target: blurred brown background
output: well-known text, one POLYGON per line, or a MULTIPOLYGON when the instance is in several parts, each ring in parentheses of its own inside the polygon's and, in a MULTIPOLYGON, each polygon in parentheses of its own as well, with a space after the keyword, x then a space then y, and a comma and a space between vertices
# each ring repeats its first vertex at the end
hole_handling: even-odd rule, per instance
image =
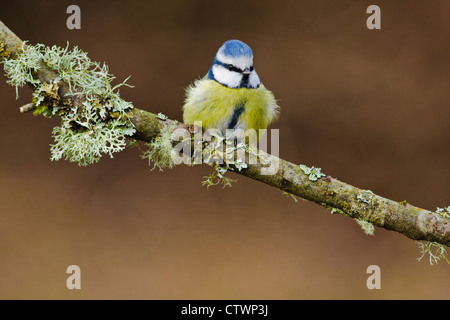
MULTIPOLYGON (((450 266, 443 261, 433 267, 425 260, 417 262, 420 253, 417 244, 403 235, 377 228, 374 237, 366 236, 355 222, 309 202, 295 202, 280 191, 243 177, 230 189, 201 187, 202 177, 211 172, 208 166, 179 167, 163 172, 151 171, 137 149, 130 149, 85 168, 72 163, 50 161, 51 130, 59 120, 19 114, 18 107, 31 101, 31 89, 20 89, 20 100, 15 100, 15 88, 8 86, 2 72, 0 83, 2 120, 0 131, 0 298, 5 299, 395 299, 450 299, 450 266), (81 266, 81 290, 66 289, 66 267, 72 264, 81 266), (373 263, 381 268, 381 290, 366 289, 366 268, 373 263)), ((271 127, 280 129, 280 156, 288 161, 321 167, 325 173, 388 198, 433 210, 450 204, 450 163, 449 1, 264 1, 52 1, 11 1, 2 5, 0 19, 23 40, 50 45, 77 45, 89 53, 90 59, 107 63, 120 82, 129 75, 135 88, 122 88, 122 97, 141 108, 181 120, 184 88, 207 71, 219 46, 227 39, 238 38, 253 47, 256 68, 264 84, 274 92, 282 108, 280 119, 271 127), (66 8, 72 3, 81 6, 81 30, 66 29, 66 8), (371 4, 380 5, 382 30, 366 29, 366 8, 371 4)))

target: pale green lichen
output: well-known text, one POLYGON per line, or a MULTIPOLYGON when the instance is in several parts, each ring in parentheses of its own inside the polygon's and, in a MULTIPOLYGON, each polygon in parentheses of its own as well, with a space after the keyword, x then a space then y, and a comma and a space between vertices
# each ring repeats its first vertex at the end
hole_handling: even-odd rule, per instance
POLYGON ((368 205, 371 205, 375 195, 374 194, 371 190, 362 190, 357 196, 357 200, 364 203, 368 205))
POLYGON ((63 158, 72 162, 76 162, 80 165, 86 165, 98 162, 102 154, 106 154, 113 158, 113 153, 123 150, 126 146, 125 135, 129 134, 123 131, 129 130, 124 127, 122 122, 118 120, 112 120, 105 124, 100 124, 88 131, 79 132, 61 127, 54 127, 53 134, 55 144, 51 145, 51 160, 56 161, 63 158))
POLYGON ((228 154, 224 150, 224 145, 226 145, 226 141, 224 136, 217 130, 209 130, 205 133, 206 141, 203 141, 202 156, 204 164, 205 163, 212 165, 215 163, 218 164, 223 164, 228 154))
MULTIPOLYGON (((236 170, 240 171, 247 168, 247 163, 241 158, 234 160, 232 156, 233 152, 244 147, 240 143, 236 146, 230 146, 223 136, 216 132, 210 132, 211 140, 208 142, 202 140, 199 154, 194 151, 194 158, 201 157, 196 161, 192 161, 191 157, 188 161, 179 161, 180 144, 174 148, 173 144, 177 141, 175 130, 177 127, 177 123, 170 125, 166 125, 160 130, 160 134, 149 143, 147 143, 148 149, 141 157, 148 160, 152 170, 158 168, 161 172, 166 168, 170 168, 182 162, 193 165, 201 163, 206 163, 213 167, 213 172, 209 175, 204 177, 202 185, 209 187, 221 184, 224 187, 231 187, 236 180, 230 178, 226 176, 226 172, 236 170), (224 150, 223 148, 224 144, 229 147, 224 150)), ((182 140, 183 149, 186 143, 190 144, 194 140, 190 137, 182 140)), ((168 118, 160 113, 157 118, 164 121, 168 118)))
POLYGON ((233 162, 235 168, 239 171, 248 167, 247 163, 245 163, 242 159, 238 159, 233 162))
POLYGON ((448 219, 450 219, 450 206, 448 206, 444 208, 439 208, 439 207, 437 208, 436 213, 437 213, 444 217, 448 219))
POLYGON ((301 164, 300 167, 304 174, 308 175, 308 179, 311 181, 316 181, 321 178, 327 176, 321 172, 321 168, 315 167, 314 166, 310 167, 309 167, 305 165, 301 164))
MULTIPOLYGON (((253 150, 250 151, 249 146, 242 141, 237 141, 233 138, 228 140, 218 131, 211 130, 209 133, 211 137, 211 142, 205 145, 202 151, 204 162, 210 164, 214 169, 213 173, 204 177, 206 179, 202 183, 202 185, 209 187, 220 184, 224 187, 231 187, 233 182, 237 182, 237 179, 232 179, 224 175, 229 171, 240 171, 248 167, 245 157, 246 157, 246 152, 248 152, 249 157, 257 157, 253 150)), ((249 162, 255 159, 249 158, 249 162)))
POLYGON ((427 254, 429 255, 429 261, 430 265, 433 265, 438 263, 441 258, 443 258, 449 264, 450 264, 450 260, 448 259, 446 255, 447 253, 445 248, 442 244, 435 242, 417 242, 420 248, 422 255, 416 260, 421 261, 423 257, 427 254))
POLYGON ((171 169, 175 165, 173 161, 172 152, 174 152, 173 146, 172 133, 177 128, 177 123, 173 123, 170 125, 166 125, 160 130, 160 134, 156 137, 150 142, 146 143, 148 150, 143 153, 142 158, 148 160, 150 166, 153 165, 152 170, 158 168, 160 172, 167 168, 171 169))
POLYGON ((164 115, 164 114, 160 112, 157 114, 157 118, 164 121, 168 119, 168 116, 164 115))
POLYGON ((237 180, 236 179, 232 179, 228 177, 224 174, 231 168, 227 165, 223 166, 217 165, 219 164, 214 164, 213 166, 214 170, 212 174, 202 177, 206 180, 202 181, 202 185, 207 187, 209 190, 209 187, 214 186, 221 184, 223 188, 228 187, 232 187, 232 183, 236 182, 237 180))
POLYGON ((40 81, 34 77, 34 73, 40 68, 40 64, 42 59, 42 52, 45 47, 42 43, 35 46, 26 46, 26 42, 24 42, 22 48, 22 52, 16 55, 15 59, 6 59, 2 62, 4 67, 5 75, 8 78, 7 83, 11 85, 16 87, 16 98, 18 98, 18 88, 23 86, 28 83, 35 85, 40 83, 40 81))
POLYGON ((117 88, 126 85, 127 80, 113 87, 111 83, 115 78, 108 70, 108 66, 91 61, 85 52, 77 47, 70 50, 68 44, 65 49, 57 46, 47 47, 41 44, 29 45, 24 44, 21 52, 13 59, 6 59, 3 63, 6 76, 9 78, 8 83, 18 88, 26 84, 31 84, 36 88, 33 94, 33 102, 36 108, 34 114, 50 117, 57 115, 61 116, 61 125, 53 129, 53 136, 55 143, 51 145, 51 160, 65 159, 83 165, 87 165, 98 161, 103 153, 113 157, 113 153, 123 150, 126 145, 126 137, 135 134, 135 128, 130 120, 132 104, 121 99, 117 88), (36 73, 41 67, 44 63, 58 74, 58 78, 52 83, 43 83, 37 78, 36 73), (66 96, 59 97, 58 82, 67 83, 70 89, 66 96), (75 105, 72 101, 79 96, 82 102, 75 105))
POLYGON ((369 208, 373 208, 373 203, 375 195, 371 190, 360 190, 360 191, 357 195, 356 199, 364 204, 363 205, 364 210, 369 210, 369 208))
POLYGON ((375 231, 374 225, 371 223, 362 219, 355 219, 355 220, 364 232, 365 234, 373 236, 375 231))

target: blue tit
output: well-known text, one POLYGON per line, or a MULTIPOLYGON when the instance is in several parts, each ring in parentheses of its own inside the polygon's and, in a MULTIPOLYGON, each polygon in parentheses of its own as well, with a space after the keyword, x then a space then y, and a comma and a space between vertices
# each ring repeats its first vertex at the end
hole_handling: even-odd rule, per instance
POLYGON ((201 79, 197 80, 186 89, 186 97, 183 109, 183 121, 187 124, 192 124, 196 121, 201 121, 203 129, 218 129, 225 135, 226 129, 255 129, 257 133, 262 129, 266 129, 271 122, 277 117, 279 109, 274 96, 262 83, 253 66, 253 52, 248 45, 238 40, 229 40, 224 43, 218 51, 211 67, 206 75, 201 79))

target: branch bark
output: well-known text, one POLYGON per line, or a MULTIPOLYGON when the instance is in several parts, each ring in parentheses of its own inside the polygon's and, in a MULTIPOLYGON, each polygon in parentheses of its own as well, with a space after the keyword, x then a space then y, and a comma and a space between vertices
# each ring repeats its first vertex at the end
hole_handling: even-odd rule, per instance
MULTIPOLYGON (((277 172, 272 175, 261 175, 262 164, 248 164, 247 168, 234 172, 274 187, 307 200, 312 201, 329 209, 334 213, 344 214, 352 218, 364 220, 380 227, 398 232, 414 240, 424 240, 450 246, 450 223, 448 219, 438 213, 423 209, 401 201, 401 203, 378 196, 369 191, 360 189, 328 176, 311 182, 308 175, 303 172, 299 165, 277 158, 279 164, 277 172)), ((131 120, 136 128, 135 139, 146 142, 150 142, 159 135, 160 131, 165 125, 175 123, 175 121, 169 119, 165 120, 158 119, 157 115, 134 107, 131 120)), ((23 42, 0 21, 0 62, 7 58, 13 58, 21 49, 23 42)), ((45 65, 35 74, 41 81, 49 83, 59 81, 59 97, 64 97, 68 92, 68 85, 57 79, 57 74, 45 65)), ((193 135, 195 128, 178 122, 178 126, 187 130, 193 135)), ((72 98, 72 103, 79 104, 83 103, 83 98, 78 95, 72 98)))

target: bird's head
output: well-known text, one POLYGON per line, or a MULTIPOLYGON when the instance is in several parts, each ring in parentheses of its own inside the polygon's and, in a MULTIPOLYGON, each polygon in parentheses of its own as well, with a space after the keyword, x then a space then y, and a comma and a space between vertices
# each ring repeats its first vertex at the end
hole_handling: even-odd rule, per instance
POLYGON ((241 41, 237 40, 228 40, 221 46, 216 55, 213 63, 208 73, 208 78, 216 81, 225 86, 232 88, 258 88, 260 84, 260 80, 253 66, 253 53, 250 47, 241 41))

